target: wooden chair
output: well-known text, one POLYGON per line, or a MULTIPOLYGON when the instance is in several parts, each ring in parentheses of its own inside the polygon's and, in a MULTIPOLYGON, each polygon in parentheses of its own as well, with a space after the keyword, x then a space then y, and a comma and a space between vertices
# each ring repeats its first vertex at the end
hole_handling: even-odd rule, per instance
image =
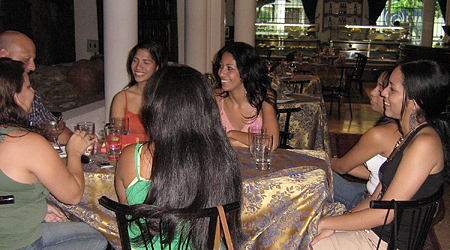
POLYGON ((283 82, 285 84, 292 87, 293 93, 301 93, 303 92, 304 84, 310 82, 310 80, 300 80, 296 81, 292 80, 288 80, 283 82))
POLYGON ((6 196, 0 196, 0 205, 9 204, 15 203, 15 200, 14 195, 8 195, 6 196))
MULTIPOLYGON (((346 75, 348 71, 352 71, 355 67, 343 66, 339 66, 334 68, 335 71, 340 70, 340 75, 339 79, 334 79, 331 77, 325 81, 321 81, 322 85, 322 90, 324 98, 330 98, 330 108, 329 115, 331 116, 333 108, 333 103, 334 99, 338 99, 338 118, 340 121, 341 113, 341 103, 343 98, 347 98, 349 106, 350 115, 352 119, 351 95, 350 90, 350 83, 349 78, 345 78, 344 75, 346 75), (334 81, 338 82, 336 85, 334 81)), ((331 68, 327 69, 332 72, 326 72, 330 75, 332 75, 333 67, 335 66, 328 66, 331 68)))
POLYGON ((292 147, 287 145, 287 141, 293 138, 294 135, 293 134, 289 132, 290 120, 292 113, 301 111, 301 108, 299 107, 295 108, 279 109, 278 110, 278 120, 281 113, 286 113, 286 118, 283 130, 280 130, 280 137, 279 148, 284 148, 284 149, 288 148, 292 148, 292 147))
MULTIPOLYGON (((129 223, 127 217, 131 210, 130 206, 118 203, 103 195, 99 200, 99 203, 106 208, 115 212, 118 225, 120 238, 122 246, 122 250, 131 250, 130 240, 128 232, 128 227, 129 223)), ((208 249, 213 249, 214 245, 214 241, 217 219, 219 213, 216 207, 203 209, 189 217, 194 219, 203 218, 209 218, 209 230, 208 228, 209 235, 205 235, 208 239, 208 249)), ((230 212, 239 210, 240 206, 239 202, 234 202, 223 206, 224 210, 226 214, 230 212)), ((146 220, 157 219, 161 218, 154 216, 156 217, 147 217, 136 220, 142 222, 138 224, 141 231, 147 230, 146 220)), ((162 244, 155 246, 150 238, 148 244, 150 245, 145 245, 145 249, 165 249, 162 244)), ((184 244, 180 242, 176 249, 187 249, 190 244, 184 244)), ((160 231, 158 235, 152 237, 164 237, 164 233, 160 231)), ((225 242, 225 238, 221 238, 222 242, 225 242)), ((189 239, 188 236, 185 237, 189 240, 189 239)))
POLYGON ((362 77, 363 76, 366 63, 367 63, 368 57, 360 53, 356 53, 356 61, 355 65, 352 69, 347 76, 347 80, 349 81, 348 86, 349 88, 353 82, 356 82, 359 88, 360 93, 362 96, 363 92, 362 77))
POLYGON ((407 249, 412 250, 422 250, 427 236, 432 224, 433 219, 441 197, 443 196, 444 190, 443 185, 435 194, 419 200, 403 201, 397 201, 393 200, 389 201, 370 201, 370 208, 381 209, 389 209, 386 215, 386 219, 388 217, 390 210, 394 210, 394 219, 391 224, 392 224, 388 246, 388 250, 398 249, 399 240, 407 244, 407 249), (410 232, 406 239, 398 237, 399 229, 409 228, 410 232))

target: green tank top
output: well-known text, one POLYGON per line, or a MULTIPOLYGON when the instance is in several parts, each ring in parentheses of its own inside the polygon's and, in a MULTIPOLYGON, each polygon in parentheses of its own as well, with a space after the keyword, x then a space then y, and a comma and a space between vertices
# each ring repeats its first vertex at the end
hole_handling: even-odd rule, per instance
MULTIPOLYGON (((10 195, 14 195, 15 203, 0 205, 0 249, 4 250, 21 248, 31 244, 42 236, 42 231, 41 224, 44 220, 47 209, 47 205, 45 197, 49 194, 48 190, 40 183, 25 184, 17 182, 7 176, 0 169, 0 196, 10 195)), ((5 136, 13 130, 22 128, 10 127, 5 128, 0 128, 0 142, 1 144, 5 136)))
MULTIPOLYGON (((150 185, 150 181, 145 179, 141 178, 140 173, 140 157, 143 145, 141 144, 137 144, 135 150, 134 156, 135 164, 136 177, 135 178, 126 189, 126 195, 129 206, 130 205, 142 204, 145 200, 147 196, 150 185)), ((137 224, 131 224, 128 228, 130 240, 140 235, 140 230, 137 224)), ((176 235, 174 240, 171 244, 171 249, 177 249, 179 239, 176 235)), ((160 243, 159 237, 155 237, 153 244, 158 247, 160 243)), ((137 247, 132 244, 132 249, 141 250, 145 249, 145 247, 137 247)), ((169 249, 169 246, 166 246, 163 250, 169 249)))

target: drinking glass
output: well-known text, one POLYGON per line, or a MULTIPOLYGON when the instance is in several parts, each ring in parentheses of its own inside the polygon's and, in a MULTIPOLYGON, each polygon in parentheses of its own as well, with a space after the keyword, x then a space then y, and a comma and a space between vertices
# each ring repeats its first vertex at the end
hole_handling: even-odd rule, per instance
POLYGON ((59 119, 57 120, 51 120, 42 122, 40 126, 47 133, 52 137, 53 143, 53 147, 56 149, 59 154, 63 153, 63 151, 59 143, 58 137, 63 133, 65 127, 65 123, 63 120, 59 119))
POLYGON ((119 157, 121 153, 122 145, 122 140, 121 136, 123 131, 119 128, 118 128, 113 125, 106 125, 104 129, 105 133, 105 139, 107 154, 109 159, 112 160, 118 160, 119 157))
MULTIPOLYGON (((77 128, 78 130, 86 132, 87 135, 89 135, 90 139, 94 139, 96 137, 95 132, 95 123, 93 122, 79 122, 81 123, 77 123, 77 128)), ((93 151, 94 145, 90 145, 86 150, 84 154, 88 156, 92 155, 93 151)))
POLYGON ((269 170, 270 168, 271 162, 271 158, 273 147, 273 135, 267 134, 268 133, 265 133, 261 134, 255 134, 253 139, 254 147, 254 157, 256 165, 256 169, 261 170, 269 170))
POLYGON ((254 157, 254 148, 253 139, 255 134, 258 134, 267 133, 267 128, 263 128, 262 126, 256 125, 251 125, 248 130, 248 140, 249 150, 252 157, 254 157))
POLYGON ((110 125, 111 125, 121 130, 122 131, 122 135, 128 135, 129 133, 129 118, 127 117, 113 117, 112 119, 111 117, 110 125))

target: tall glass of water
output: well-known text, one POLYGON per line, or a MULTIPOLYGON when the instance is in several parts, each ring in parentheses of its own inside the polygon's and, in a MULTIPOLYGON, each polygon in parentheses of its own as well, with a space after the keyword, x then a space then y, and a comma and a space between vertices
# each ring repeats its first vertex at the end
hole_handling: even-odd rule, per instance
POLYGON ((248 140, 249 150, 252 157, 254 157, 254 142, 253 144, 254 139, 254 135, 257 134, 267 133, 267 128, 263 128, 262 126, 253 124, 253 125, 250 126, 248 130, 248 140))
POLYGON ((122 129, 117 127, 113 125, 106 125, 104 129, 105 133, 105 139, 107 154, 109 159, 112 160, 118 160, 121 153, 122 147, 122 139, 121 137, 123 133, 122 129))
MULTIPOLYGON (((87 135, 89 135, 90 139, 94 139, 96 138, 95 131, 95 123, 93 122, 79 122, 81 123, 77 123, 77 128, 78 130, 86 132, 87 135)), ((93 153, 94 145, 90 145, 86 150, 84 154, 88 156, 92 155, 93 153)))

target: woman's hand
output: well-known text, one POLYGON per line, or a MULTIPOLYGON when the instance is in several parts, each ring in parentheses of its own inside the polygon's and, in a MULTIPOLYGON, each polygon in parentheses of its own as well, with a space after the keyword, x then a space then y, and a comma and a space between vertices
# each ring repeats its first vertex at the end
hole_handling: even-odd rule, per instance
POLYGON ((47 204, 47 213, 44 219, 45 222, 66 222, 68 221, 65 215, 58 209, 54 206, 49 204, 47 204))
POLYGON ((330 236, 333 234, 334 234, 335 230, 331 230, 327 229, 329 230, 324 230, 319 233, 319 235, 317 235, 311 243, 311 247, 312 246, 316 244, 321 240, 330 236))
POLYGON ((68 142, 66 146, 66 147, 68 154, 71 153, 75 153, 80 155, 81 156, 85 152, 87 148, 95 143, 97 139, 91 135, 83 131, 76 130, 71 137, 68 142))
POLYGON ((323 223, 325 219, 326 221, 326 217, 321 219, 320 218, 318 225, 318 229, 317 229, 319 234, 317 235, 311 243, 311 245, 315 245, 317 243, 321 240, 330 236, 336 231, 334 230, 328 229, 324 229, 323 226, 324 226, 323 223))

